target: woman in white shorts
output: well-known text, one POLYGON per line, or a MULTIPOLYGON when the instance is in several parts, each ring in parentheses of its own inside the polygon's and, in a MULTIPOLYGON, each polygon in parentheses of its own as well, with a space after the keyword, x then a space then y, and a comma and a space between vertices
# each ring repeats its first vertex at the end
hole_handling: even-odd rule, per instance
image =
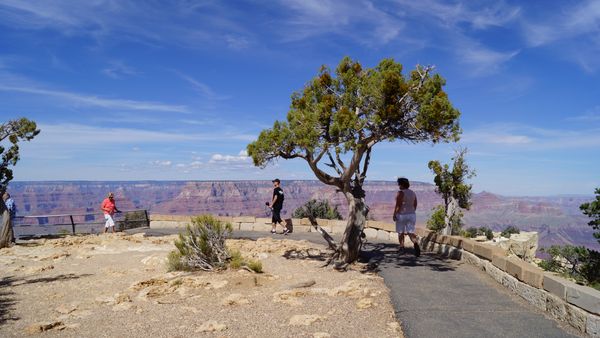
POLYGON ((398 233, 399 247, 400 245, 399 252, 402 253, 404 248, 404 236, 407 234, 414 245, 414 250, 415 256, 420 257, 420 250, 415 233, 416 218, 417 198, 415 192, 408 188, 411 186, 407 178, 398 178, 398 184, 400 189, 397 194, 393 218, 396 225, 396 232, 398 233))

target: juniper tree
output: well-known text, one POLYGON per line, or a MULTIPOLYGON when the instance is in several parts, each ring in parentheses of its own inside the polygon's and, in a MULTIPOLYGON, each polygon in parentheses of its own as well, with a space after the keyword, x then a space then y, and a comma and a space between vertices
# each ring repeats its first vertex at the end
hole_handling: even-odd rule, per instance
POLYGON ((592 218, 592 220, 588 222, 588 225, 592 227, 593 230, 597 230, 593 234, 600 244, 600 188, 597 188, 595 191, 596 196, 594 201, 586 203, 580 205, 580 210, 588 217, 592 218))
POLYGON ((436 187, 436 191, 442 196, 444 203, 444 226, 442 230, 443 234, 448 235, 452 234, 452 229, 461 224, 461 220, 462 214, 459 208, 469 210, 471 203, 470 201, 472 185, 465 183, 465 179, 474 177, 475 172, 469 168, 465 160, 465 155, 467 150, 463 148, 456 151, 451 170, 448 164, 443 165, 438 161, 430 161, 428 165, 435 175, 434 180, 436 187))
MULTIPOLYGON (((16 165, 19 159, 19 148, 18 143, 21 141, 28 141, 34 138, 40 132, 37 128, 36 123, 25 118, 13 120, 0 124, 0 196, 4 194, 9 183, 13 178, 13 173, 10 167, 16 165)), ((0 234, 0 248, 4 248, 10 246, 13 236, 13 229, 12 221, 3 199, 0 198, 0 213, 2 216, 2 230, 0 234)))
POLYGON ((286 121, 275 121, 272 128, 263 130, 257 139, 248 145, 247 150, 256 166, 264 167, 277 158, 288 159, 300 158, 304 160, 317 178, 325 184, 336 187, 346 198, 348 205, 347 227, 332 257, 338 268, 344 268, 359 257, 360 237, 365 224, 368 211, 363 185, 367 175, 372 149, 378 142, 400 140, 410 143, 429 142, 434 143, 458 140, 460 132, 458 121, 460 113, 453 107, 444 89, 445 81, 439 74, 433 74, 433 67, 418 66, 407 75, 402 74, 403 66, 392 59, 384 59, 374 68, 363 68, 360 63, 345 56, 333 73, 327 66, 322 66, 318 74, 299 91, 292 95, 290 108, 286 121))

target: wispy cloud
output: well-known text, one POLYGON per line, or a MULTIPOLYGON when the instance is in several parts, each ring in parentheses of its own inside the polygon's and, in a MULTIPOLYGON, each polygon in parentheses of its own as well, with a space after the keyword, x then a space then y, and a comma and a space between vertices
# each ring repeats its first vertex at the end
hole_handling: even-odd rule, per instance
POLYGON ((459 58, 461 62, 470 66, 471 68, 467 70, 470 73, 477 76, 495 73, 499 70, 501 66, 514 57, 519 53, 518 51, 502 52, 495 51, 472 43, 469 43, 458 50, 459 58))
POLYGON ((114 79, 120 79, 124 77, 132 76, 140 74, 134 68, 127 65, 121 61, 111 61, 108 67, 104 68, 102 71, 104 74, 114 79))
POLYGON ((460 140, 470 146, 483 146, 490 145, 503 146, 502 150, 509 151, 538 151, 568 149, 573 149, 578 150, 588 148, 596 148, 600 146, 600 129, 596 128, 581 130, 555 129, 534 127, 520 124, 494 124, 484 126, 464 133, 460 140))
POLYGON ((228 96, 223 96, 219 95, 208 85, 196 79, 191 76, 176 70, 173 71, 181 78, 191 85, 194 90, 206 98, 212 100, 225 100, 231 98, 228 96))
POLYGON ((584 114, 568 118, 567 117, 567 121, 584 122, 593 122, 600 121, 600 106, 597 106, 592 109, 584 114))
POLYGON ((395 0, 399 5, 411 15, 419 14, 426 17, 435 18, 439 23, 449 27, 454 26, 460 23, 466 23, 476 29, 485 29, 494 26, 502 26, 518 18, 521 12, 521 8, 517 6, 511 6, 502 1, 495 2, 491 4, 472 1, 458 1, 430 0, 415 1, 405 0, 395 0))
POLYGON ((56 31, 66 36, 85 36, 100 42, 129 40, 147 44, 182 45, 193 48, 197 48, 208 43, 228 45, 239 48, 247 29, 237 23, 233 8, 228 8, 217 2, 208 1, 198 2, 179 1, 167 3, 163 2, 142 2, 130 0, 113 1, 109 0, 83 1, 77 2, 62 0, 49 2, 39 1, 7 0, 0 3, 1 24, 7 25, 14 29, 24 29, 31 30, 48 29, 56 31), (237 42, 224 42, 227 36, 237 37, 237 42))
POLYGON ((600 60, 597 56, 600 52, 600 10, 600 1, 589 0, 570 4, 566 4, 546 15, 533 19, 522 19, 522 29, 526 40, 531 47, 552 46, 556 48, 558 54, 576 64, 589 73, 593 73, 600 69, 600 60))
POLYGON ((374 2, 361 0, 355 1, 311 0, 281 0, 280 3, 288 14, 279 23, 281 28, 280 33, 285 41, 297 41, 325 34, 339 34, 349 38, 355 39, 365 44, 376 42, 380 44, 385 44, 398 37, 405 23, 381 8, 376 6, 374 2), (351 34, 347 34, 349 28, 355 28, 351 34))
POLYGON ((114 109, 126 109, 135 110, 156 111, 182 113, 189 113, 188 107, 181 105, 172 105, 155 102, 118 99, 101 98, 101 97, 70 92, 32 87, 13 86, 0 83, 0 91, 15 92, 29 94, 44 96, 62 100, 70 104, 91 106, 114 109))
POLYGON ((137 146, 144 143, 158 143, 162 144, 169 143, 194 142, 202 141, 211 142, 221 142, 230 140, 243 141, 247 141, 251 138, 247 135, 240 134, 236 135, 224 132, 214 131, 210 133, 195 133, 164 132, 151 130, 127 128, 117 128, 89 126, 80 124, 38 124, 42 132, 36 139, 36 143, 53 146, 62 145, 66 147, 76 147, 93 145, 124 144, 132 144, 137 146))

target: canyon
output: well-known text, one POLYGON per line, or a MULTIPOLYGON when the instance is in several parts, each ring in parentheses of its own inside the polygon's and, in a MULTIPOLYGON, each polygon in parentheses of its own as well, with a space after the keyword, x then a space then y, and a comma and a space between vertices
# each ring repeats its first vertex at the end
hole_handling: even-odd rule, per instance
MULTIPOLYGON (((268 217, 268 211, 264 203, 271 200, 272 186, 271 181, 48 181, 16 181, 10 183, 9 190, 17 205, 17 216, 96 213, 85 217, 85 221, 100 220, 99 205, 109 191, 114 191, 119 210, 145 209, 155 214, 190 215, 206 213, 224 216, 238 216, 242 215, 268 217)), ((556 244, 573 244, 598 249, 599 245, 592 235, 592 229, 586 223, 590 220, 580 213, 579 205, 592 200, 593 196, 575 195, 532 197, 509 197, 487 192, 473 193, 471 209, 464 213, 464 228, 487 226, 498 232, 512 224, 523 230, 539 232, 540 247, 556 244)), ((344 215, 347 211, 345 198, 333 188, 317 181, 303 180, 286 180, 281 182, 286 196, 282 215, 290 219, 293 211, 311 199, 326 199, 344 215)), ((397 188, 396 181, 367 181, 364 186, 367 204, 370 208, 369 219, 390 222, 397 188)), ((424 227, 432 209, 443 202, 436 192, 434 185, 421 182, 413 182, 411 187, 417 194, 419 201, 417 213, 418 225, 424 227)), ((40 223, 49 221, 41 217, 40 223)))

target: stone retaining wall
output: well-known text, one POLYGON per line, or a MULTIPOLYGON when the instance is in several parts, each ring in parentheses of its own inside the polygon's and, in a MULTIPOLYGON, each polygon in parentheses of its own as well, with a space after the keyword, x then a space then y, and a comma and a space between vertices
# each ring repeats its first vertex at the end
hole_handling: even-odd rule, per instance
POLYGON ((440 235, 424 229, 417 228, 417 234, 420 238, 421 244, 424 249, 440 253, 456 259, 460 259, 479 268, 487 273, 496 281, 520 296, 539 309, 545 311, 557 320, 564 321, 580 331, 592 337, 600 337, 600 291, 573 283, 552 273, 547 272, 534 265, 515 257, 509 257, 504 249, 494 246, 486 245, 463 237, 440 235))
MULTIPOLYGON (((269 231, 271 228, 271 219, 251 216, 228 217, 224 216, 217 216, 218 219, 232 224, 234 230, 255 231, 269 231)), ((395 232, 395 225, 387 223, 375 221, 367 221, 367 227, 364 231, 367 238, 371 239, 390 240, 397 241, 397 235, 395 232)), ((186 224, 190 224, 191 220, 191 216, 166 215, 160 215, 150 214, 150 228, 185 228, 186 224)), ((316 219, 319 225, 330 234, 341 234, 345 231, 346 224, 346 220, 338 220, 316 219)), ((306 232, 317 231, 312 227, 308 218, 297 219, 294 218, 285 220, 289 227, 294 232, 306 232)))

